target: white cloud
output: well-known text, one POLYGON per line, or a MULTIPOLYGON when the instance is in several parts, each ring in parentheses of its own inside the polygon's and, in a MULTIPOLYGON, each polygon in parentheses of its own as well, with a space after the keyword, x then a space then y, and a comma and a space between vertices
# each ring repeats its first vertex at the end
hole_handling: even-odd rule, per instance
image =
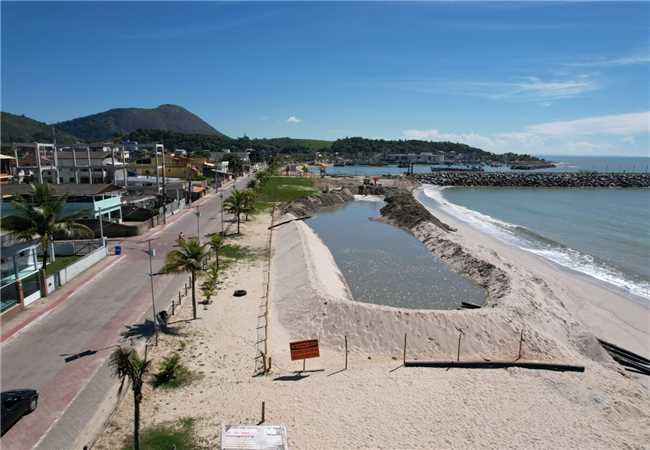
POLYGON ((579 95, 599 89, 599 84, 587 77, 576 77, 575 79, 561 80, 545 80, 535 77, 529 77, 518 80, 501 82, 499 81, 489 81, 471 82, 465 83, 466 93, 497 100, 502 99, 538 99, 547 100, 572 98, 579 95))
POLYGON ((290 116, 286 121, 287 123, 296 124, 301 122, 303 121, 299 118, 295 116, 290 116))
POLYGON ((547 106, 550 101, 571 98, 600 89, 600 84, 592 79, 590 75, 581 74, 570 78, 543 79, 535 76, 518 78, 502 81, 475 81, 471 80, 459 81, 403 81, 378 83, 381 86, 428 94, 444 94, 465 95, 486 98, 494 100, 529 101, 534 101, 547 106))
POLYGON ((544 123, 528 126, 527 130, 533 133, 555 136, 567 136, 601 134, 632 135, 650 132, 650 111, 645 112, 593 117, 567 121, 560 121, 544 123))
POLYGON ((605 154, 615 152, 646 154, 648 150, 638 149, 635 136, 650 134, 650 111, 646 112, 592 117, 568 121, 549 122, 527 126, 521 131, 482 134, 474 132, 448 133, 435 129, 408 129, 403 131, 403 137, 407 139, 460 142, 496 153, 510 152, 540 154, 605 154), (620 143, 620 135, 624 135, 622 140, 626 145, 627 149, 612 141, 613 137, 619 136, 616 140, 620 143), (588 136, 595 136, 587 140, 588 136))
POLYGON ((615 58, 608 58, 596 59, 588 61, 578 62, 565 64, 569 66, 580 67, 603 67, 618 66, 633 65, 646 64, 650 63, 650 55, 642 55, 638 56, 615 58))

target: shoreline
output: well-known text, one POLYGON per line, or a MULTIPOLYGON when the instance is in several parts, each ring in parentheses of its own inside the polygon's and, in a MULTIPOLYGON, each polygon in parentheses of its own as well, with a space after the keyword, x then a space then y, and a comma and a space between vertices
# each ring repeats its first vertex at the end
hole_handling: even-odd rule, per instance
MULTIPOLYGON (((584 271, 557 261, 550 257, 538 254, 535 250, 523 247, 517 242, 509 242, 498 234, 483 230, 470 221, 466 221, 444 207, 437 198, 428 196, 424 191, 429 189, 434 191, 443 198, 445 202, 462 211, 466 209, 474 214, 478 214, 482 218, 485 214, 467 207, 454 203, 446 198, 444 194, 445 190, 455 186, 441 186, 424 184, 412 189, 439 206, 431 208, 437 214, 451 217, 450 221, 458 221, 469 227, 501 242, 530 254, 533 254, 552 264, 556 267, 608 290, 615 294, 624 296, 630 300, 650 310, 650 297, 641 295, 632 291, 632 289, 645 289, 645 287, 631 284, 635 282, 629 280, 628 275, 620 269, 613 269, 620 271, 614 281, 608 281, 597 276, 599 270, 604 270, 599 266, 595 266, 596 274, 585 269, 584 271), (634 287, 623 287, 629 284, 634 287)), ((502 220, 488 215, 486 220, 503 224, 502 220)), ((543 190, 546 188, 532 188, 520 187, 516 190, 543 190)), ((505 222, 505 226, 519 227, 519 225, 505 222)), ((590 250, 577 250, 583 254, 588 254, 590 250)), ((484 187, 467 187, 479 190, 484 187)), ((420 202, 426 208, 430 208, 425 204, 420 202)), ((592 190, 593 188, 577 188, 592 190)), ((623 189, 621 188, 607 188, 611 189, 623 189)), ((514 238, 518 240, 519 236, 514 238)))
MULTIPOLYGON (((646 305, 643 298, 635 299, 633 294, 583 273, 563 266, 541 256, 500 240, 496 237, 477 229, 453 216, 440 208, 433 210, 437 216, 457 229, 456 235, 469 247, 474 247, 474 251, 490 258, 492 252, 506 255, 503 259, 506 265, 514 262, 523 266, 524 270, 530 271, 541 277, 544 281, 552 280, 551 289, 560 291, 564 298, 562 302, 565 307, 599 337, 648 357, 648 342, 650 342, 650 310, 646 305), (491 252, 480 252, 480 247, 488 248, 491 252)), ((425 187, 419 186, 416 191, 422 192, 425 187)))

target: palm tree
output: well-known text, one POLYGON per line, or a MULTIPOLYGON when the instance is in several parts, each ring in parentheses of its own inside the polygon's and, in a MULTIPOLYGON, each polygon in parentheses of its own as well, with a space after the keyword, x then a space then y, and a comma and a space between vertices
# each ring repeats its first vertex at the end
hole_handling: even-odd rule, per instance
POLYGON ((49 245, 55 234, 64 236, 68 238, 94 238, 94 232, 87 226, 74 222, 78 215, 72 215, 62 218, 62 214, 66 201, 66 195, 58 195, 46 184, 31 184, 32 194, 30 201, 20 196, 18 200, 11 202, 17 214, 3 218, 0 224, 1 228, 14 233, 17 238, 21 240, 30 241, 36 237, 40 242, 43 253, 43 270, 46 271, 49 252, 49 245))
POLYGON ((115 376, 121 379, 120 391, 126 378, 130 381, 134 399, 134 419, 133 446, 134 450, 139 450, 140 446, 139 438, 140 418, 140 404, 142 400, 142 389, 145 375, 151 362, 147 361, 146 348, 144 358, 141 359, 137 353, 133 348, 119 347, 110 355, 109 364, 112 369, 115 376))
POLYGON ((218 234, 215 234, 210 237, 209 246, 214 252, 216 260, 216 267, 218 271, 219 265, 219 254, 224 244, 224 237, 218 234))
POLYGON ((240 219, 241 213, 245 211, 246 195, 243 191, 234 190, 231 195, 224 203, 224 209, 228 212, 235 215, 237 219, 237 234, 240 234, 240 219))
POLYGON ((201 288, 203 293, 205 297, 205 303, 206 305, 210 303, 211 298, 215 293, 218 280, 219 272, 218 265, 213 264, 208 267, 207 273, 207 278, 202 284, 201 288))
POLYGON ((245 215, 245 220, 248 221, 248 217, 249 213, 253 213, 255 210, 255 205, 256 195, 255 191, 251 189, 248 189, 243 192, 244 196, 244 203, 242 211, 245 215))
POLYGON ((172 273, 189 272, 191 275, 192 298, 193 310, 193 318, 197 319, 197 313, 195 287, 197 273, 203 269, 203 264, 209 254, 207 248, 209 244, 200 244, 197 238, 183 240, 178 240, 178 250, 173 250, 166 255, 166 260, 162 270, 163 273, 172 273))

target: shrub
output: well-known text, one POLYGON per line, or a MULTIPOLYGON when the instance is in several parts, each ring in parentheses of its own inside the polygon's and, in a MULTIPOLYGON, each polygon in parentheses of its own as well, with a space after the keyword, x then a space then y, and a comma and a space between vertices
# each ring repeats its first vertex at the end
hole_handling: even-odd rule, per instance
POLYGON ((184 386, 188 384, 192 381, 192 372, 180 362, 180 357, 176 352, 162 359, 159 367, 159 371, 154 375, 153 386, 157 388, 176 388, 184 386))
MULTIPOLYGON (((194 418, 181 418, 175 423, 170 423, 155 425, 144 430, 141 437, 140 448, 143 450, 167 450, 171 449, 182 450, 192 450, 200 448, 198 447, 193 431, 194 423, 194 418)), ((123 450, 130 450, 133 448, 128 440, 123 450)))

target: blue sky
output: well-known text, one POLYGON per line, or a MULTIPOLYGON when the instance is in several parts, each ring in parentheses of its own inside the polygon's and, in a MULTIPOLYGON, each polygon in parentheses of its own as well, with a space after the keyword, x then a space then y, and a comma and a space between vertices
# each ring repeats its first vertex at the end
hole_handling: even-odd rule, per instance
POLYGON ((650 3, 638 3, 308 3, 2 3, 2 109, 52 123, 117 107, 153 107, 165 103, 181 104, 230 136, 272 137, 283 136, 332 139, 353 136, 460 141, 496 152, 515 151, 543 154, 591 154, 650 155, 650 3))

